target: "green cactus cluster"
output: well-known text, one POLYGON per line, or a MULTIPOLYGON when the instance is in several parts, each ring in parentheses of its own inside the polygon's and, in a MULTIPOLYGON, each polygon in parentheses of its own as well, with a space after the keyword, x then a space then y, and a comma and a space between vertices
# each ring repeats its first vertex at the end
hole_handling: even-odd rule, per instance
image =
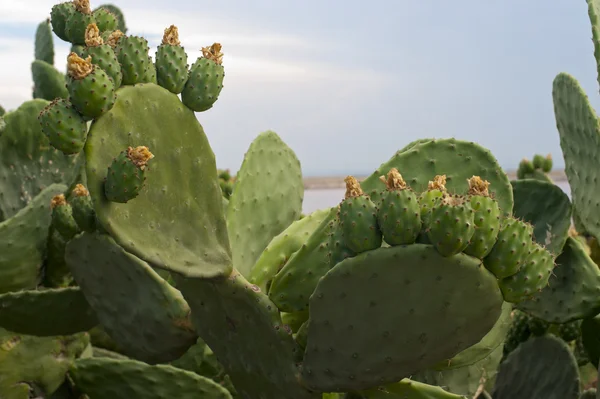
MULTIPOLYGON (((550 172, 552 159, 539 156, 521 167, 519 179, 511 182, 490 151, 470 141, 422 138, 402 148, 364 180, 346 177, 346 194, 337 206, 302 215, 304 189, 300 160, 279 134, 266 130, 251 143, 236 177, 216 167, 216 157, 196 113, 211 110, 223 90, 224 68, 220 43, 200 48, 201 56, 191 63, 174 24, 167 27, 152 61, 147 38, 128 34, 122 12, 112 4, 92 9, 88 0, 76 0, 55 5, 35 33, 34 98, 0 118, 0 398, 120 399, 180 397, 294 399, 372 399, 547 398, 574 399, 593 396, 600 353, 600 273, 589 238, 599 239, 596 174, 600 135, 596 116, 575 79, 563 73, 554 82, 555 113, 573 199, 548 179, 535 177, 550 172), (71 43, 66 77, 54 69, 53 35, 71 43), (570 227, 576 216, 578 233, 570 227)), ((588 0, 594 38, 600 38, 596 2, 588 0)))
POLYGON ((553 161, 551 153, 545 156, 539 154, 535 154, 532 160, 525 158, 519 163, 517 171, 517 179, 534 179, 551 182, 553 182, 549 175, 553 166, 553 161))

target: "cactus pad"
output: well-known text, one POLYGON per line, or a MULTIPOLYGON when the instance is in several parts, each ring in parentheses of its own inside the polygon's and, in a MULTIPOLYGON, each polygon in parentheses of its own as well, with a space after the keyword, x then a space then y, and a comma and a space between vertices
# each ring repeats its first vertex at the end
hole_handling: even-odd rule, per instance
POLYGON ((268 131, 259 135, 249 147, 237 176, 235 189, 229 201, 227 219, 229 238, 232 248, 234 266, 245 276, 249 275, 253 266, 271 240, 283 231, 300 216, 304 191, 300 163, 294 153, 275 132, 268 131))
POLYGON ((99 9, 103 8, 111 12, 117 19, 117 29, 124 33, 127 33, 127 29, 123 13, 122 12, 119 8, 111 4, 103 4, 105 5, 101 5, 96 9, 93 11, 95 12, 99 9))
POLYGON ((533 233, 536 241, 543 244, 547 250, 556 255, 560 254, 568 236, 568 231, 571 224, 571 204, 567 195, 561 188, 553 184, 537 180, 518 180, 512 182, 514 197, 514 216, 535 226, 533 233))
POLYGON ((573 238, 569 237, 560 256, 556 260, 556 266, 550 279, 548 286, 528 300, 520 302, 516 307, 534 316, 551 323, 563 323, 596 315, 600 310, 600 271, 597 266, 586 253, 581 243, 573 238))
POLYGON ((151 399, 199 397, 209 399, 231 399, 231 396, 227 390, 209 379, 188 371, 165 365, 153 366, 134 360, 104 358, 97 358, 79 359, 72 366, 69 373, 78 388, 84 393, 93 398, 127 399, 138 398, 151 399))
POLYGON ((600 204, 600 181, 597 177, 598 148, 600 148, 600 128, 596 114, 591 106, 587 97, 577 81, 570 75, 561 72, 554 80, 553 87, 554 108, 557 126, 560 136, 560 143, 565 159, 565 170, 571 190, 573 204, 577 211, 580 220, 587 232, 596 237, 600 237, 600 214, 597 209, 600 204))
MULTIPOLYGON (((437 386, 433 386, 408 379, 404 379, 399 382, 382 387, 372 389, 361 392, 357 398, 378 399, 460 399, 464 399, 464 396, 459 396, 448 392, 437 386)), ((355 398, 348 395, 348 399, 355 398)))
POLYGON ((49 19, 39 24, 36 31, 35 38, 34 54, 36 60, 44 61, 50 65, 54 65, 54 47, 53 42, 52 31, 50 26, 49 19))
POLYGON ((294 358, 299 350, 294 342, 290 331, 286 330, 281 321, 277 308, 257 287, 248 283, 235 269, 228 279, 220 281, 210 281, 199 279, 184 279, 176 277, 176 282, 191 307, 193 320, 200 335, 217 356, 232 380, 240 397, 247 398, 316 399, 316 395, 310 393, 300 384, 294 358), (274 356, 264 356, 270 353, 274 356))
POLYGON ((209 278, 228 275, 232 269, 225 219, 223 213, 222 196, 218 185, 215 158, 204 133, 194 114, 184 106, 175 95, 158 86, 149 84, 121 88, 118 92, 118 98, 112 110, 95 121, 89 133, 85 148, 88 186, 99 223, 126 250, 157 267, 193 276, 209 278), (136 199, 125 205, 107 201, 104 194, 104 179, 114 156, 129 146, 138 146, 140 141, 145 141, 155 154, 145 187, 136 199), (166 204, 157 208, 156 203, 166 204))
POLYGON ((584 319, 580 327, 582 342, 585 348, 585 351, 590 361, 596 368, 599 366, 600 356, 600 315, 596 315, 595 317, 584 319))
POLYGON ((74 108, 69 101, 62 99, 56 99, 43 109, 38 118, 44 133, 53 147, 68 155, 79 153, 83 148, 87 134, 87 125, 84 119, 74 108))
POLYGON ((474 216, 474 212, 468 199, 459 195, 452 196, 448 195, 433 207, 428 221, 427 232, 428 238, 436 248, 441 255, 446 256, 450 256, 462 252, 468 245, 475 232, 474 216))
POLYGON ((73 12, 71 12, 66 20, 65 27, 65 34, 68 39, 68 41, 75 45, 85 45, 85 33, 86 29, 89 24, 95 23, 94 17, 90 9, 89 0, 81 0, 74 2, 75 6, 73 12))
POLYGON ((0 397, 10 399, 24 399, 34 397, 50 397, 63 383, 72 361, 81 355, 90 341, 86 334, 80 334, 68 336, 41 337, 35 337, 24 335, 18 335, 0 328, 0 397))
POLYGON ((463 254, 443 258, 432 246, 420 244, 386 248, 367 252, 341 262, 322 278, 310 300, 310 316, 308 327, 308 343, 304 358, 302 377, 308 387, 326 392, 363 389, 399 380, 444 359, 449 358, 480 341, 494 325, 501 314, 502 298, 494 276, 481 266, 481 261, 463 254), (340 312, 339 309, 352 309, 352 312, 340 312))
POLYGON ((67 244, 66 259, 74 277, 107 333, 131 356, 149 363, 171 361, 181 356, 195 342, 197 337, 189 319, 189 308, 180 293, 164 281, 146 264, 122 249, 109 236, 90 233, 83 233, 67 244))
POLYGON ((64 41, 68 41, 69 40, 66 34, 66 23, 71 14, 75 13, 75 8, 72 1, 67 1, 53 6, 51 12, 51 20, 52 28, 54 32, 58 37, 64 41))
POLYGON ((501 211, 505 214, 511 214, 513 206, 513 199, 512 190, 508 178, 490 151, 476 144, 453 139, 441 139, 437 140, 428 140, 417 143, 406 151, 397 153, 387 162, 383 164, 371 175, 361 183, 363 190, 376 202, 378 198, 377 193, 384 189, 386 185, 378 178, 383 174, 387 173, 391 168, 396 168, 401 171, 404 179, 409 186, 417 192, 427 191, 428 183, 435 175, 446 175, 446 181, 445 187, 450 194, 466 193, 469 188, 468 179, 473 176, 478 176, 490 183, 490 193, 498 202, 501 211))
POLYGON ((57 98, 67 98, 69 94, 66 85, 65 77, 53 66, 41 60, 34 60, 31 65, 31 69, 34 86, 33 97, 46 100, 51 101, 57 98))
POLYGON ((299 220, 294 222, 280 234, 273 238, 261 255, 252 269, 248 281, 257 285, 265 292, 267 292, 273 278, 290 259, 293 254, 301 249, 321 223, 334 211, 331 209, 325 209, 316 211, 299 220))
POLYGON ((118 60, 121 65, 122 77, 122 85, 133 85, 139 83, 149 83, 148 74, 149 67, 153 65, 148 61, 148 55, 149 49, 147 40, 141 37, 135 36, 123 36, 120 39, 115 51, 118 60))
POLYGON ((40 279, 40 272, 44 258, 46 241, 51 220, 50 201, 52 197, 66 190, 66 186, 60 185, 51 185, 39 194, 30 204, 15 215, 0 224, 0 294, 23 289, 32 289, 36 287, 40 279))
POLYGON ((580 392, 579 381, 579 374, 576 360, 569 347, 560 339, 550 336, 532 338, 522 344, 507 357, 505 361, 501 364, 492 395, 494 399, 513 399, 517 398, 542 399, 579 399, 580 392))
POLYGON ((517 273, 521 267, 524 260, 532 243, 533 228, 530 224, 514 218, 510 217, 502 220, 500 229, 496 243, 489 254, 484 260, 484 266, 494 274, 499 279, 511 276, 517 273))
POLYGON ((102 32, 109 31, 113 31, 117 29, 118 23, 117 17, 109 10, 105 8, 99 8, 94 10, 92 14, 101 33, 102 32))
POLYGON ((90 330, 97 324, 96 316, 78 287, 68 287, 70 288, 34 290, 11 292, 0 295, 0 327, 19 334, 43 336, 69 335, 90 330))

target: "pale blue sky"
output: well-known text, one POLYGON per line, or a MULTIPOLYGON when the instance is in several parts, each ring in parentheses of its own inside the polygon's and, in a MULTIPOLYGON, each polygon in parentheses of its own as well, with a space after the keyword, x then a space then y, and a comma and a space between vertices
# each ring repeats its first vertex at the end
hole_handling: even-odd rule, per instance
MULTIPOLYGON (((219 40, 224 47, 226 75, 222 95, 212 110, 197 114, 216 153, 219 166, 237 170, 252 139, 260 132, 270 128, 280 134, 300 158, 305 175, 360 174, 370 173, 402 146, 419 137, 450 137, 476 141, 490 149, 504 167, 514 168, 522 157, 530 157, 536 152, 553 154, 557 167, 563 164, 552 106, 551 90, 553 77, 562 70, 572 74, 582 83, 596 109, 600 105, 590 25, 585 0, 420 1, 416 0, 360 1, 350 0, 320 1, 232 0, 224 2, 116 0, 125 13, 131 33, 147 35, 154 45, 167 25, 179 25, 182 42, 193 59, 199 55, 199 47, 219 40)), ((55 1, 43 0, 17 1, 0 0, 0 104, 13 108, 31 96, 29 65, 33 57, 32 41, 37 23, 46 17, 55 1)), ((62 70, 68 47, 57 43, 57 64, 62 70)))

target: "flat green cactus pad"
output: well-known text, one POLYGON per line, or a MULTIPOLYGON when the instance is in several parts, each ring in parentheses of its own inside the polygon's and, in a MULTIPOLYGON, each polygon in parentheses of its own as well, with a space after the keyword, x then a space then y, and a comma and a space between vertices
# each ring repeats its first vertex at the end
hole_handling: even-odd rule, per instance
POLYGON ((181 103, 176 95, 154 84, 142 84, 124 87, 117 91, 117 100, 113 108, 95 121, 89 133, 85 148, 88 186, 100 224, 125 249, 154 266, 193 277, 213 278, 230 274, 232 267, 221 193, 218 183, 215 156, 203 131, 194 114, 181 103), (138 197, 124 204, 107 201, 104 194, 104 179, 114 158, 129 146, 143 146, 147 146, 154 155, 145 173, 147 180, 138 197))
POLYGON ((522 344, 507 357, 500 367, 496 382, 492 395, 493 399, 514 399, 518 398, 537 399, 578 399, 580 394, 579 375, 576 359, 567 344, 559 338, 548 336, 533 338, 522 344))
POLYGON ((461 367, 442 370, 429 370, 418 373, 412 377, 415 380, 441 387, 449 392, 472 398, 482 385, 487 389, 493 389, 497 370, 503 355, 503 344, 496 348, 484 358, 475 363, 461 367))
POLYGON ((169 285, 144 262, 126 252, 108 236, 94 233, 83 233, 69 242, 66 252, 66 260, 76 281, 81 288, 88 302, 96 313, 100 323, 113 340, 130 356, 148 363, 167 362, 178 358, 191 346, 196 342, 197 336, 193 330, 189 316, 190 310, 180 292, 169 285))
POLYGON ((481 261, 463 254, 443 258, 431 245, 415 244, 368 251, 339 263, 321 279, 310 300, 310 316, 308 327, 308 339, 302 372, 304 383, 310 388, 327 392, 358 390, 397 381, 444 359, 448 359, 480 341, 492 328, 501 314, 503 299, 495 277, 482 266, 481 261), (350 309, 346 313, 339 309, 350 309))
POLYGON ((162 365, 152 366, 138 361, 106 358, 88 358, 77 360, 71 368, 69 374, 79 389, 92 398, 130 399, 134 398, 147 399, 182 398, 232 399, 227 390, 209 379, 187 371, 170 366, 162 365))
POLYGON ((324 219, 332 215, 333 209, 325 209, 316 211, 305 217, 292 223, 289 227, 273 239, 265 249, 252 269, 248 280, 252 283, 257 285, 265 292, 275 276, 284 266, 294 253, 298 251, 307 243, 313 232, 317 229, 324 219))
POLYGON ((574 238, 568 237, 562 253, 556 260, 557 264, 549 281, 548 286, 528 300, 523 301, 517 304, 517 308, 536 317, 551 323, 562 323, 594 316, 600 311, 600 271, 597 266, 587 254, 582 244, 574 238))
POLYGON ((285 229, 300 216, 304 191, 300 162, 292 151, 275 132, 268 131, 259 135, 253 142, 248 150, 236 179, 235 188, 229 202, 227 217, 228 229, 235 267, 244 276, 249 277, 251 269, 271 240, 285 229))
POLYGON ((98 323, 94 312, 78 287, 70 287, 68 288, 52 289, 11 292, 0 295, 0 327, 4 328, 16 333, 39 336, 69 335, 90 330, 98 323))
POLYGON ((515 217, 530 223, 534 226, 534 236, 535 240, 556 256, 560 254, 568 236, 568 231, 571 224, 571 203, 566 193, 559 187, 551 183, 538 180, 518 180, 511 181, 514 197, 514 208, 513 213, 515 217))
POLYGON ((192 279, 176 278, 177 285, 182 291, 192 310, 192 316, 197 330, 206 343, 214 352, 231 378, 240 397, 246 398, 316 399, 317 395, 313 395, 300 384, 294 358, 298 349, 289 330, 285 329, 275 305, 262 293, 258 287, 247 282, 239 272, 234 271, 230 277, 223 281, 209 281, 201 279, 192 279))
POLYGON ((6 219, 14 215, 28 204, 44 189, 54 183, 70 185, 78 171, 76 167, 77 156, 68 157, 61 152, 51 147, 47 138, 42 131, 41 126, 37 118, 42 109, 49 103, 43 100, 31 100, 22 104, 17 110, 7 113, 3 118, 6 125, 0 137, 0 214, 6 219))
POLYGON ((435 370, 447 370, 457 368, 462 368, 476 363, 486 358, 499 347, 504 343, 507 334, 510 329, 512 320, 511 314, 512 310, 512 305, 505 301, 502 306, 502 312, 493 328, 476 344, 459 353, 450 359, 442 361, 431 368, 435 370))
POLYGON ((581 336, 585 351, 591 363, 598 369, 600 358, 600 315, 596 315, 595 317, 586 319, 581 323, 581 336))
POLYGON ((464 396, 459 396, 448 392, 437 386, 433 386, 408 379, 404 379, 397 383, 378 388, 360 392, 361 397, 368 399, 464 399, 464 396))
POLYGON ((80 334, 68 336, 42 337, 36 337, 25 335, 19 335, 0 328, 0 397, 10 399, 26 399, 34 397, 47 397, 58 389, 66 378, 66 374, 72 361, 81 354, 88 345, 89 340, 86 334, 80 334))
POLYGON ((490 192, 498 202, 501 211, 507 214, 511 212, 513 207, 513 198, 512 189, 508 178, 490 151, 474 143, 453 139, 419 140, 403 151, 397 153, 387 162, 383 164, 371 175, 361 183, 362 189, 376 201, 378 197, 378 192, 385 189, 385 184, 378 178, 388 173, 391 168, 397 168, 409 186, 417 192, 426 191, 428 182, 438 175, 446 175, 447 179, 446 187, 450 193, 465 194, 469 188, 467 179, 475 175, 490 182, 490 192))
POLYGON ((40 272, 43 263, 48 231, 51 221, 50 200, 56 195, 65 191, 67 187, 62 185, 53 184, 37 195, 31 203, 12 217, 0 224, 0 294, 23 289, 31 289, 36 287, 41 277, 40 272))
POLYGON ((600 128, 596 114, 583 90, 575 78, 565 73, 561 73, 555 79, 553 85, 553 91, 554 109, 557 127, 560 135, 560 143, 565 161, 565 170, 571 190, 573 204, 577 211, 579 219, 586 231, 597 238, 600 238, 600 213, 597 209, 600 205, 600 182, 597 165, 600 146, 600 128))

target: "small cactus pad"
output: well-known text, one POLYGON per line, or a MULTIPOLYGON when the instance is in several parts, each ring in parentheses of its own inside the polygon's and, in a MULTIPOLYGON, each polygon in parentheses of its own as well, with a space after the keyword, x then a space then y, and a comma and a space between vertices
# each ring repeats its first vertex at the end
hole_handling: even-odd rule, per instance
POLYGON ((240 273, 247 277, 263 251, 272 239, 283 231, 300 216, 304 191, 300 163, 293 151, 287 146, 275 132, 268 131, 259 135, 252 143, 245 156, 237 177, 235 189, 229 201, 227 216, 228 233, 233 255, 233 262, 240 273))
POLYGON ((552 254, 536 243, 531 243, 528 247, 527 252, 524 256, 519 271, 516 273, 499 281, 499 285, 502 291, 505 301, 512 303, 517 303, 525 299, 529 298, 534 294, 540 291, 547 286, 552 272, 555 266, 552 254))
POLYGON ((34 55, 36 60, 43 61, 51 65, 55 64, 54 63, 54 49, 52 33, 49 19, 39 24, 36 31, 35 38, 34 55))
POLYGON ((90 330, 98 323, 94 312, 90 307, 78 286, 58 289, 31 290, 16 292, 11 292, 0 295, 0 328, 4 328, 16 333, 39 336, 69 335, 90 330))
POLYGON ((579 399, 580 391, 579 373, 576 360, 567 344, 558 338, 549 335, 542 337, 535 337, 522 344, 507 357, 505 361, 501 364, 492 395, 494 399, 513 399, 517 398, 540 399, 579 399))
POLYGON ((375 249, 381 247, 382 241, 382 234, 379 228, 377 220, 377 210, 375 205, 368 196, 364 194, 357 180, 351 176, 345 178, 346 190, 345 199, 340 203, 338 217, 343 234, 344 244, 354 252, 359 253, 375 249))
POLYGON ((87 27, 86 38, 87 47, 82 51, 82 57, 85 58, 90 57, 93 64, 99 67, 112 79, 115 89, 117 89, 121 86, 122 78, 121 66, 118 61, 113 48, 108 44, 104 43, 104 40, 100 37, 98 28, 94 23, 87 27))
POLYGON ((117 155, 108 169, 104 189, 106 197, 109 201, 120 203, 126 203, 138 196, 143 187, 145 180, 145 175, 147 164, 154 156, 146 146, 138 146, 134 148, 130 146, 127 150, 123 151, 117 155))
POLYGON ((176 277, 176 282, 191 307, 195 327, 208 345, 215 353, 234 383, 240 398, 316 399, 316 395, 310 393, 300 384, 294 359, 299 350, 292 337, 291 331, 285 328, 281 321, 277 308, 256 286, 249 283, 235 270, 227 280, 215 281, 176 277), (277 356, 264 356, 268 352, 277 356))
POLYGON ((34 60, 31 65, 31 69, 34 86, 33 94, 33 98, 51 101, 57 98, 67 98, 69 94, 67 88, 65 87, 66 83, 65 76, 53 66, 41 60, 34 60))
POLYGON ((388 172, 387 179, 383 177, 386 181, 386 190, 380 194, 380 198, 377 204, 377 215, 378 225, 382 232, 384 241, 391 245, 405 245, 414 243, 422 227, 422 223, 420 214, 421 210, 418 200, 417 195, 408 187, 397 169, 393 168, 388 172))
POLYGON ((16 334, 0 328, 0 397, 10 399, 29 399, 35 386, 37 393, 34 397, 50 397, 64 382, 71 363, 82 354, 89 343, 89 339, 86 333, 68 336, 36 337, 16 334))
POLYGON ((92 12, 95 21, 100 32, 111 31, 117 29, 118 23, 117 17, 109 10, 105 8, 98 8, 92 12))
POLYGON ((468 194, 471 207, 475 212, 474 217, 475 231, 473 236, 470 241, 469 245, 465 248, 464 253, 482 259, 489 254, 497 240, 498 235, 500 228, 500 216, 501 212, 497 202, 489 196, 489 182, 482 180, 479 176, 474 176, 469 179, 469 190, 468 194))
POLYGON ((570 75, 561 72, 554 80, 553 89, 554 109, 557 127, 560 135, 560 143, 565 161, 565 170, 571 190, 573 205, 577 210, 579 218, 586 231, 596 237, 600 237, 600 213, 597 208, 600 204, 600 181, 597 177, 598 148, 600 148, 600 127, 597 120, 597 116, 579 83, 570 75))
POLYGON ((385 189, 385 184, 380 180, 380 176, 386 173, 392 168, 397 168, 408 185, 417 192, 427 191, 428 182, 436 175, 446 175, 446 181, 445 186, 449 193, 465 193, 469 190, 468 179, 475 175, 490 183, 490 193, 496 199, 502 212, 509 215, 512 211, 513 203, 512 189, 508 178, 490 151, 474 143, 453 139, 422 140, 405 151, 397 153, 387 162, 383 164, 371 175, 361 183, 363 190, 376 202, 378 198, 378 193, 385 189))
POLYGON ((71 368, 69 374, 81 392, 92 398, 128 399, 137 398, 151 399, 178 398, 190 398, 194 397, 210 399, 231 399, 231 395, 226 389, 207 378, 194 373, 166 365, 149 365, 138 361, 127 359, 113 359, 102 357, 98 358, 77 359, 71 368))
POLYGON ((184 49, 180 44, 179 40, 177 27, 172 25, 165 30, 162 42, 158 48, 156 54, 156 64, 157 80, 158 84, 173 93, 178 94, 182 92, 188 78, 188 72, 187 55, 184 49))
POLYGON ((52 197, 66 190, 67 186, 59 185, 51 185, 39 194, 30 204, 15 215, 0 224, 0 294, 23 289, 34 289, 38 284, 45 253, 45 245, 51 220, 50 202, 52 197))
POLYGON ((62 193, 52 198, 50 205, 52 212, 52 225, 65 239, 69 240, 79 233, 79 229, 75 220, 72 214, 72 208, 66 201, 65 197, 62 193))
POLYGON ((71 14, 75 13, 75 7, 73 1, 67 1, 53 6, 51 12, 51 20, 52 28, 54 32, 58 37, 64 41, 68 41, 69 40, 66 34, 66 23, 71 14))
POLYGON ((194 114, 184 106, 175 95, 156 85, 140 85, 135 87, 127 86, 118 91, 118 98, 112 110, 95 121, 89 133, 85 148, 88 186, 99 223, 125 249, 155 266, 191 276, 211 278, 228 275, 232 269, 230 252, 225 219, 223 213, 222 197, 218 184, 215 156, 204 133, 194 114), (155 157, 152 161, 152 173, 148 173, 145 187, 134 201, 124 204, 107 201, 104 192, 104 179, 114 156, 129 146, 138 145, 141 139, 149 139, 155 157), (157 207, 157 202, 165 205, 157 207))
POLYGON ((391 383, 442 360, 455 355, 480 341, 497 321, 501 313, 502 297, 494 276, 481 266, 481 261, 463 254, 446 257, 441 256, 432 245, 414 244, 370 251, 342 261, 322 278, 310 300, 310 316, 308 327, 308 343, 305 353, 302 374, 304 384, 310 388, 327 392, 366 389, 375 385, 391 383), (353 309, 350 313, 339 309, 353 309))
POLYGON ((457 195, 453 196, 446 196, 432 208, 427 227, 427 234, 429 239, 441 255, 446 256, 450 256, 459 253, 467 247, 475 231, 474 216, 474 212, 468 199, 462 196, 457 195))
POLYGON ((85 31, 88 25, 96 22, 90 8, 90 0, 73 0, 74 8, 73 12, 71 12, 66 20, 65 27, 65 34, 69 42, 76 45, 85 45, 85 31))
MULTIPOLYGON (((328 218, 325 218, 298 252, 296 252, 274 278, 268 293, 269 297, 282 312, 295 312, 307 310, 309 305, 309 299, 321 277, 331 269, 330 256, 330 249, 328 243, 333 228, 341 229, 328 218)), ((338 212, 334 207, 332 213, 338 212)))
POLYGON ((96 225, 95 214, 89 191, 81 184, 77 184, 72 192, 72 195, 70 199, 70 203, 72 207, 73 216, 79 228, 84 231, 91 232, 96 231, 96 225))
POLYGON ((600 271, 597 266, 586 253, 582 244, 574 238, 568 237, 562 253, 556 260, 556 265, 550 278, 548 286, 528 300, 520 302, 516 307, 536 317, 551 323, 562 323, 594 316, 600 311, 600 271))
POLYGON ((66 259, 76 281, 81 288, 90 305, 94 309, 101 324, 109 335, 131 356, 149 363, 171 361, 181 356, 195 342, 197 337, 189 319, 189 309, 180 292, 169 285, 152 270, 148 265, 119 247, 109 236, 83 232, 67 245, 66 259))
POLYGON ((530 224, 514 218, 510 217, 502 220, 500 229, 496 243, 489 254, 484 260, 484 266, 494 274, 499 279, 511 276, 518 272, 532 243, 533 228, 530 224))
POLYGON ((536 241, 543 244, 547 250, 556 255, 560 254, 568 236, 568 231, 571 224, 571 204, 567 195, 561 188, 553 184, 537 180, 518 180, 512 182, 514 197, 514 216, 535 226, 533 233, 536 241))
POLYGON ((464 396, 455 395, 446 391, 440 387, 426 384, 408 379, 404 379, 399 382, 386 386, 375 388, 360 392, 357 398, 378 399, 460 399, 464 399, 464 396))
POLYGON ((44 133, 53 147, 68 155, 77 154, 83 149, 87 135, 87 125, 84 119, 71 104, 68 100, 60 99, 56 99, 42 110, 38 118, 44 133))
POLYGON ((221 51, 221 45, 215 42, 212 46, 202 48, 203 56, 197 59, 190 69, 189 77, 181 94, 182 101, 187 107, 196 112, 202 112, 211 108, 217 100, 220 93, 223 87, 224 71, 222 64, 223 53, 221 51))
POLYGON ((252 283, 260 287, 262 291, 267 292, 272 280, 275 276, 287 263, 292 255, 303 247, 325 218, 334 211, 330 209, 325 209, 316 211, 299 220, 295 221, 285 230, 271 240, 253 267, 248 280, 252 283))
POLYGON ((121 65, 122 77, 122 85, 133 85, 139 83, 147 83, 151 81, 148 78, 148 69, 153 65, 149 62, 148 55, 149 49, 147 40, 142 37, 134 36, 124 36, 119 39, 118 46, 114 49, 118 60, 121 65))
POLYGON ((105 4, 100 6, 99 7, 93 11, 95 12, 99 9, 103 8, 111 12, 117 19, 117 27, 115 28, 125 33, 127 33, 127 29, 123 13, 119 8, 111 4, 105 4))
POLYGON ((113 81, 105 71, 98 67, 92 64, 91 55, 84 59, 72 52, 68 57, 68 73, 69 77, 67 83, 71 103, 82 115, 91 118, 95 118, 108 111, 113 107, 115 100, 115 86, 113 81))
POLYGON ((473 398, 475 394, 479 391, 482 383, 486 389, 493 389, 495 378, 497 374, 497 369, 503 354, 503 348, 501 344, 485 357, 477 362, 461 367, 456 367, 445 369, 432 369, 417 373, 410 378, 428 384, 442 387, 449 392, 456 394, 463 395, 468 398, 473 398))

